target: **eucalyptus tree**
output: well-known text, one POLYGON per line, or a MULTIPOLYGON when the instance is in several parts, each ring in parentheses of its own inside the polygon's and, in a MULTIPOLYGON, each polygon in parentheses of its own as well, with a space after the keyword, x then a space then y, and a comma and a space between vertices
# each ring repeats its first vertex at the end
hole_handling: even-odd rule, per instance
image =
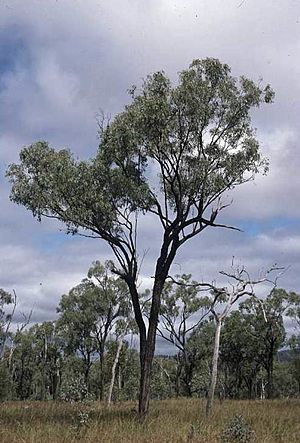
MULTIPOLYGON (((217 381, 220 341, 221 331, 225 320, 228 316, 235 304, 246 296, 250 303, 254 302, 260 308, 260 312, 265 316, 264 304, 256 295, 254 291, 255 286, 264 283, 270 283, 274 284, 269 277, 270 273, 281 268, 271 267, 264 275, 256 279, 251 279, 248 272, 245 270, 244 266, 238 266, 230 272, 221 271, 220 274, 229 279, 227 286, 219 287, 214 284, 210 285, 211 299, 211 308, 210 310, 213 315, 215 322, 215 327, 214 348, 212 361, 211 378, 206 407, 206 414, 210 415, 213 406, 214 396, 217 381)), ((208 285, 202 282, 201 286, 208 285)))
POLYGON ((16 308, 17 300, 15 290, 12 294, 0 288, 0 362, 3 360, 7 341, 9 335, 9 331, 11 323, 16 308), (12 307, 9 313, 6 312, 8 306, 12 306, 12 307))
POLYGON ((294 356, 293 366, 294 366, 293 370, 294 376, 297 382, 298 386, 298 396, 300 396, 300 294, 294 292, 290 292, 290 297, 292 297, 293 302, 289 309, 286 311, 286 315, 292 319, 296 323, 295 332, 289 339, 287 343, 293 352, 294 356))
POLYGON ((257 378, 261 368, 261 360, 260 356, 262 352, 263 343, 256 335, 253 330, 253 326, 248 316, 243 314, 240 310, 235 310, 225 319, 220 346, 220 367, 224 375, 224 395, 233 398, 239 398, 246 393, 248 398, 252 399, 256 393, 257 378))
POLYGON ((210 315, 194 329, 187 339, 186 345, 191 363, 193 367, 193 372, 191 382, 191 393, 201 397, 203 396, 207 396, 209 383, 211 378, 211 364, 214 346, 213 348, 215 329, 215 325, 212 314, 210 315))
POLYGON ((209 312, 210 305, 207 298, 199 296, 199 288, 196 286, 197 282, 191 280, 191 275, 184 274, 181 276, 176 276, 176 286, 174 281, 168 281, 165 285, 162 294, 162 300, 159 321, 157 330, 160 336, 175 346, 178 350, 177 361, 178 359, 176 388, 178 395, 180 389, 179 385, 181 379, 183 382, 183 394, 191 397, 192 393, 191 385, 195 363, 194 355, 190 353, 191 348, 187 346, 187 339, 191 334, 201 323, 209 312))
POLYGON ((15 292, 11 294, 1 288, 0 289, 0 380, 0 399, 1 401, 10 397, 10 386, 11 378, 9 373, 9 369, 6 358, 5 359, 6 353, 7 344, 10 334, 10 327, 13 316, 15 311, 16 305, 16 299, 15 292), (7 309, 11 310, 8 314, 7 309))
POLYGON ((32 330, 17 331, 14 337, 14 351, 11 357, 10 364, 10 372, 14 387, 15 393, 18 399, 25 400, 33 396, 34 390, 34 383, 33 383, 37 368, 36 355, 34 347, 35 342, 32 330))
POLYGON ((114 266, 113 261, 107 261, 103 266, 99 261, 95 261, 88 271, 88 277, 89 281, 95 283, 98 293, 96 297, 94 308, 97 314, 93 332, 97 345, 100 361, 100 399, 103 400, 104 396, 104 382, 103 378, 105 347, 109 334, 113 332, 122 340, 129 331, 135 328, 131 313, 132 309, 128 289, 126 284, 121 278, 117 278, 111 274, 111 270, 114 266))
POLYGON ((35 399, 45 400, 49 394, 55 400, 58 396, 61 380, 62 362, 63 357, 62 352, 63 343, 61 338, 59 335, 55 322, 48 321, 40 324, 36 324, 29 329, 29 333, 32 338, 32 342, 33 352, 35 356, 35 399))
POLYGON ((110 270, 111 263, 107 262, 103 266, 99 261, 95 261, 88 271, 88 278, 84 280, 67 294, 62 296, 58 309, 60 314, 58 324, 64 333, 66 339, 67 347, 71 352, 78 351, 81 355, 85 364, 85 381, 88 383, 90 369, 93 363, 93 358, 97 353, 100 361, 99 388, 99 397, 102 401, 104 397, 104 384, 103 373, 106 343, 109 335, 121 319, 129 317, 131 308, 127 286, 121 279, 111 275, 110 270))
POLYGON ((299 303, 300 296, 294 292, 288 292, 283 289, 274 287, 262 302, 256 298, 250 298, 240 304, 240 309, 244 316, 251 325, 252 334, 259 343, 258 350, 259 348, 258 357, 267 374, 266 390, 267 398, 273 398, 273 380, 274 360, 280 347, 283 345, 285 338, 284 317, 291 312, 294 307, 299 303))
POLYGON ((38 400, 45 400, 50 394, 53 399, 57 398, 59 387, 62 358, 60 337, 58 336, 54 322, 44 322, 40 324, 35 324, 28 329, 25 329, 27 324, 11 334, 10 351, 7 358, 8 368, 12 385, 11 395, 23 400, 30 398, 38 400))
POLYGON ((79 161, 66 149, 57 151, 44 142, 38 142, 23 149, 20 154, 20 164, 14 164, 9 167, 7 174, 12 184, 11 200, 27 207, 39 221, 44 217, 57 219, 65 224, 69 233, 83 235, 107 241, 119 263, 114 270, 128 285, 139 331, 141 376, 140 381, 139 414, 141 418, 148 412, 152 361, 154 356, 157 326, 163 287, 177 252, 187 241, 196 236, 208 227, 224 227, 223 223, 217 223, 217 216, 226 205, 221 197, 231 189, 251 179, 261 168, 265 170, 266 164, 261 155, 250 118, 250 110, 264 102, 271 102, 274 94, 269 86, 264 87, 244 77, 236 79, 232 76, 228 65, 220 63, 217 59, 208 58, 203 60, 194 60, 188 68, 180 73, 178 83, 173 86, 163 71, 148 76, 139 90, 131 87, 132 102, 108 124, 103 123, 100 132, 100 146, 95 158, 88 161, 79 161), (143 317, 137 284, 141 258, 138 237, 139 216, 151 213, 157 218, 161 227, 161 241, 154 264, 151 306, 148 324, 143 317))
POLYGON ((111 404, 116 374, 116 370, 120 360, 121 351, 125 343, 125 338, 127 334, 136 332, 136 326, 135 322, 128 311, 127 318, 119 318, 116 324, 115 330, 114 332, 116 337, 117 347, 114 360, 112 365, 111 372, 111 378, 110 383, 107 400, 107 405, 109 408, 111 404))
POLYGON ((289 317, 295 322, 296 322, 296 327, 298 330, 298 340, 300 343, 300 294, 292 291, 289 294, 289 298, 291 302, 291 307, 290 305, 285 314, 289 317))
POLYGON ((95 319, 94 309, 88 307, 89 300, 94 296, 93 287, 89 284, 84 282, 71 289, 68 294, 62 295, 57 311, 59 315, 57 322, 57 326, 64 343, 64 355, 70 355, 79 354, 83 361, 84 367, 84 380, 87 387, 89 384, 89 376, 91 367, 93 363, 93 356, 96 352, 96 341, 92 335, 95 319))
POLYGON ((270 273, 283 268, 271 267, 264 275, 257 279, 251 279, 249 274, 243 266, 235 266, 233 262, 231 272, 220 271, 219 273, 224 277, 228 278, 228 282, 226 286, 218 286, 214 283, 208 283, 204 282, 198 283, 184 283, 175 280, 171 277, 174 282, 179 285, 184 285, 209 291, 210 294, 205 303, 209 307, 208 312, 212 314, 215 322, 215 329, 212 361, 211 368, 211 380, 207 398, 206 411, 206 415, 211 415, 218 374, 218 366, 220 347, 220 342, 221 332, 224 322, 232 310, 234 305, 244 297, 250 297, 254 298, 262 309, 262 312, 265 314, 262 301, 255 296, 254 287, 259 284, 264 283, 269 283, 276 284, 268 278, 270 273))

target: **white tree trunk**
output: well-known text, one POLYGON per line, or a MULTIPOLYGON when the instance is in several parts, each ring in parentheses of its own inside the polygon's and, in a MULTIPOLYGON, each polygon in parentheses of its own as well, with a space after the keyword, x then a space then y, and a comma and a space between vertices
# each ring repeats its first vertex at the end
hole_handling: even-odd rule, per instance
POLYGON ((216 327, 214 343, 214 350, 212 364, 212 369, 210 386, 208 394, 207 402, 206 407, 206 415, 209 416, 212 410, 217 379, 218 369, 219 348, 220 342, 220 335, 221 331, 222 323, 220 319, 216 319, 216 327))
POLYGON ((123 336, 122 336, 119 338, 117 350, 112 368, 111 381, 108 396, 107 402, 107 406, 110 407, 111 405, 112 394, 115 380, 116 370, 117 365, 119 361, 120 353, 122 348, 123 342, 123 336))

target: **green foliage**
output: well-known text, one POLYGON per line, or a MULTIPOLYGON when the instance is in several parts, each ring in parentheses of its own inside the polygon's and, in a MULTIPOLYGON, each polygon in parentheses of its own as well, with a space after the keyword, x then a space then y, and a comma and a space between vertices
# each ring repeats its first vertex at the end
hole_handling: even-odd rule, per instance
MULTIPOLYGON (((123 317, 129 317, 130 311, 130 305, 128 292, 125 284, 120 278, 116 278, 109 275, 109 264, 102 265, 97 260, 88 271, 88 279, 84 279, 81 283, 70 291, 69 294, 62 296, 58 309, 60 314, 58 324, 65 336, 67 343, 67 349, 71 352, 78 351, 85 355, 92 355, 95 351, 102 355, 108 335, 123 317)), ((122 322, 117 326, 122 329, 122 322)))
POLYGON ((13 380, 16 387, 16 393, 17 397, 23 400, 27 398, 31 398, 33 390, 32 382, 35 369, 36 369, 35 361, 34 344, 34 340, 32 335, 30 331, 23 331, 16 334, 14 338, 14 349, 12 361, 13 371, 13 380))
POLYGON ((54 323, 50 322, 45 322, 39 325, 37 323, 28 330, 17 332, 13 338, 11 360, 10 364, 17 396, 22 399, 30 398, 44 400, 50 396, 55 399, 59 386, 59 373, 62 363, 62 347, 61 338, 59 337, 54 323))
POLYGON ((300 379, 299 374, 299 359, 292 360, 294 361, 284 363, 280 362, 275 362, 273 375, 274 379, 274 398, 291 398, 299 396, 299 383, 300 379))
POLYGON ((300 294, 294 292, 290 292, 289 295, 289 300, 292 302, 291 305, 287 311, 287 315, 293 319, 297 324, 299 329, 300 325, 300 294))
POLYGON ((113 249, 117 248, 126 262, 126 249, 132 252, 133 230, 130 214, 136 211, 150 211, 158 215, 165 227, 169 225, 175 213, 177 233, 185 236, 183 230, 195 228, 194 235, 198 234, 197 223, 207 226, 213 224, 219 208, 214 210, 209 220, 204 218, 204 212, 225 191, 250 179, 261 167, 266 168, 266 163, 260 156, 258 143, 251 126, 250 109, 273 100, 273 92, 269 86, 262 88, 243 76, 238 80, 231 76, 229 66, 211 58, 194 60, 188 69, 180 72, 178 85, 174 86, 162 71, 147 77, 140 90, 132 88, 132 102, 108 125, 101 130, 101 143, 96 157, 88 161, 76 161, 68 149, 56 151, 43 140, 23 149, 20 154, 20 164, 12 164, 6 173, 12 183, 11 200, 25 206, 40 220, 43 216, 56 218, 65 223, 68 232, 75 234, 82 229, 107 241, 113 249), (159 175, 159 184, 148 178, 157 170, 159 175), (165 202, 165 209, 160 203, 162 198, 165 202))
POLYGON ((176 359, 171 357, 165 357, 155 356, 153 363, 151 386, 151 398, 161 400, 173 397, 175 396, 175 390, 176 368, 176 359))
POLYGON ((213 321, 206 321, 202 323, 192 332, 187 341, 187 350, 191 363, 194 367, 191 383, 191 391, 199 396, 204 396, 207 392, 210 380, 210 369, 213 350, 215 327, 213 321))
POLYGON ((126 334, 132 325, 130 318, 130 313, 131 307, 127 288, 122 279, 110 276, 110 268, 111 264, 107 262, 104 266, 100 262, 96 261, 88 271, 88 278, 84 280, 67 294, 62 296, 58 309, 60 315, 57 323, 65 342, 65 351, 69 354, 80 353, 84 360, 85 368, 85 382, 89 387, 89 373, 97 354, 100 360, 99 394, 101 399, 103 399, 104 393, 104 360, 106 348, 106 343, 110 333, 114 332, 118 334, 122 333, 126 334))
MULTIPOLYGON (((265 354, 265 344, 260 337, 261 330, 257 331, 257 324, 256 327, 247 315, 243 315, 240 311, 233 311, 229 317, 225 320, 222 335, 222 339, 220 345, 220 363, 221 367, 226 374, 226 395, 232 398, 240 398, 244 396, 252 398, 256 385, 256 379, 261 368, 262 359, 265 354)), ((263 322, 262 327, 266 326, 263 322)))
POLYGON ((60 390, 60 399, 67 402, 77 402, 86 400, 89 396, 88 389, 83 376, 78 375, 76 376, 74 375, 69 377, 65 377, 62 383, 60 390))
POLYGON ((243 443, 249 443, 255 441, 255 432, 251 428, 242 415, 235 415, 222 432, 220 438, 221 443, 232 443, 236 442, 243 443))
POLYGON ((138 352, 131 348, 127 345, 128 346, 123 347, 118 368, 118 376, 117 393, 116 398, 120 401, 136 400, 138 398, 139 386, 139 373, 140 365, 139 356, 138 352))
MULTIPOLYGON (((13 302, 13 298, 11 294, 1 288, 0 289, 0 304, 1 308, 2 309, 4 305, 7 305, 13 302)), ((1 309, 1 318, 2 318, 3 314, 1 309)))
POLYGON ((11 314, 6 313, 6 308, 14 302, 14 299, 12 295, 6 291, 1 288, 0 289, 0 358, 2 358, 4 352, 5 342, 7 338, 6 325, 11 319, 11 314))
POLYGON ((12 384, 11 377, 8 366, 5 362, 0 362, 0 402, 7 400, 10 400, 12 396, 12 384))

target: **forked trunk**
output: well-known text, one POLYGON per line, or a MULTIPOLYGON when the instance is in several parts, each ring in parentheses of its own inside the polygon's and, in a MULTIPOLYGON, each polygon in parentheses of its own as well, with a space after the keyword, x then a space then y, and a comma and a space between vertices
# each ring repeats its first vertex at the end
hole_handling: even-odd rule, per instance
POLYGON ((152 365, 154 356, 155 348, 156 336, 156 332, 157 320, 154 327, 149 323, 149 327, 144 358, 141 368, 140 386, 139 407, 139 417, 143 420, 147 414, 149 409, 150 390, 151 376, 152 365))
POLYGON ((219 351, 220 339, 220 335, 221 331, 222 323, 220 319, 216 319, 216 327, 214 343, 214 350, 212 364, 212 369, 210 386, 208 394, 207 402, 206 407, 206 415, 208 416, 211 414, 214 400, 214 397, 217 380, 218 366, 219 351))
POLYGON ((139 299, 139 295, 136 287, 135 280, 127 276, 126 281, 128 285, 132 300, 135 317, 139 330, 140 340, 140 387, 138 413, 140 419, 143 420, 147 415, 149 408, 151 373, 155 349, 157 325, 161 303, 161 296, 164 284, 179 244, 178 235, 174 237, 170 253, 168 250, 170 243, 168 235, 165 232, 165 242, 162 247, 160 257, 157 262, 155 274, 155 278, 152 295, 152 300, 149 321, 148 333, 146 333, 146 328, 141 310, 139 299))

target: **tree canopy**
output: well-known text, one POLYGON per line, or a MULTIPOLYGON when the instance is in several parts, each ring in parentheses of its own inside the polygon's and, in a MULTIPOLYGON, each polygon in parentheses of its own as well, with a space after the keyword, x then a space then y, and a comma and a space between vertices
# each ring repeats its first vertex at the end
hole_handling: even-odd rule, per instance
POLYGON ((45 217, 57 218, 66 224, 68 232, 75 233, 80 231, 106 239, 113 248, 118 247, 122 256, 122 265, 126 264, 123 259, 135 253, 132 213, 136 211, 149 211, 155 213, 169 233, 169 242, 174 241, 176 235, 182 243, 209 225, 214 225, 217 212, 221 207, 218 203, 223 192, 251 178, 261 167, 267 167, 259 152, 259 146, 252 128, 249 112, 251 108, 272 100, 273 92, 269 86, 262 88, 244 77, 237 80, 231 76, 229 66, 214 59, 194 60, 187 70, 181 71, 178 84, 173 87, 167 76, 162 72, 149 75, 144 82, 140 91, 132 87, 132 102, 109 124, 103 125, 98 153, 94 159, 87 161, 76 160, 68 149, 57 151, 42 141, 25 148, 20 153, 21 164, 10 165, 7 173, 12 183, 11 199, 31 210, 38 219, 45 217), (158 173, 159 183, 152 177, 158 173), (208 211, 215 201, 217 206, 208 211))

